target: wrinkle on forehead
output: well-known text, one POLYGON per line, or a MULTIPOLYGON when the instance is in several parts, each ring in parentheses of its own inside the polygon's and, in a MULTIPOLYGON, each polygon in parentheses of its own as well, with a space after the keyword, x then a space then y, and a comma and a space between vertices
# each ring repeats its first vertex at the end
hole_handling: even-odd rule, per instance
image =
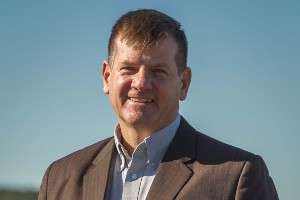
MULTIPOLYGON (((157 58, 161 58, 160 56, 161 54, 157 55, 158 51, 162 50, 164 52, 171 52, 175 50, 176 51, 172 45, 172 47, 168 46, 170 45, 166 40, 157 45, 158 46, 149 47, 146 49, 142 49, 137 46, 129 46, 126 42, 122 41, 118 41, 118 43, 116 46, 116 55, 121 56, 119 55, 125 56, 121 59, 126 59, 130 61, 132 59, 142 62, 142 61, 147 62, 154 61, 154 63, 157 58)), ((173 53, 174 57, 174 62, 175 60, 176 52, 173 53)), ((167 55, 165 56, 169 55, 171 54, 165 54, 167 55)), ((167 57, 163 57, 166 58, 167 60, 167 57)))
POLYGON ((171 67, 167 65, 173 65, 177 66, 176 61, 176 56, 178 49, 177 43, 174 38, 169 37, 164 40, 160 42, 157 46, 147 47, 147 49, 142 49, 135 45, 128 45, 126 41, 122 41, 119 37, 115 42, 114 57, 114 62, 119 62, 113 64, 117 65, 127 65, 125 64, 140 65, 145 64, 151 66, 161 66, 165 65, 171 67))

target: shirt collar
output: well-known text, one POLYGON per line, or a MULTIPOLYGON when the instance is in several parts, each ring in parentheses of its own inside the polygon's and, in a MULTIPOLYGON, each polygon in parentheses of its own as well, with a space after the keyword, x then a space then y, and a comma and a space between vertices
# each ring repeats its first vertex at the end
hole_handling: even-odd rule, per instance
MULTIPOLYGON (((162 159, 170 143, 174 137, 176 133, 180 123, 181 117, 178 113, 175 119, 172 123, 167 126, 156 132, 150 136, 144 139, 144 141, 136 147, 138 148, 142 145, 143 146, 145 145, 147 149, 147 161, 151 163, 151 165, 155 165, 157 166, 162 159)), ((117 151, 121 160, 120 170, 122 171, 126 166, 127 168, 129 161, 130 163, 131 158, 121 143, 122 139, 122 138, 120 126, 119 124, 115 127, 114 136, 115 143, 117 150, 117 151)), ((135 152, 134 150, 133 155, 134 157, 135 152)))
POLYGON ((180 119, 181 119, 180 115, 178 114, 173 122, 167 126, 148 137, 144 139, 145 144, 146 142, 147 152, 147 158, 149 162, 160 162, 166 151, 169 145, 173 139, 180 123, 180 119))
POLYGON ((127 151, 123 146, 121 142, 122 140, 122 138, 120 126, 121 125, 117 124, 114 131, 114 139, 117 150, 119 157, 121 160, 120 170, 122 171, 128 164, 131 158, 130 157, 127 151))

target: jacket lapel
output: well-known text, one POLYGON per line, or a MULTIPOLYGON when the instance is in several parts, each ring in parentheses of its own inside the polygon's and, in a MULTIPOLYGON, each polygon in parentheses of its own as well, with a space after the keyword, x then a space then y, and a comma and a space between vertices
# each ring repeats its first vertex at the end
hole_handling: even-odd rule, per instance
POLYGON ((196 139, 195 130, 187 123, 183 117, 182 117, 180 125, 177 132, 166 153, 161 163, 148 193, 147 199, 175 199, 179 192, 192 176, 193 172, 185 163, 195 158, 195 143, 196 139))
POLYGON ((107 181, 108 183, 110 177, 109 176, 110 166, 113 159, 112 159, 114 151, 114 147, 115 147, 113 138, 108 143, 101 151, 95 159, 92 164, 92 165, 85 176, 84 175, 83 192, 83 200, 105 199, 105 192, 107 188, 107 181))

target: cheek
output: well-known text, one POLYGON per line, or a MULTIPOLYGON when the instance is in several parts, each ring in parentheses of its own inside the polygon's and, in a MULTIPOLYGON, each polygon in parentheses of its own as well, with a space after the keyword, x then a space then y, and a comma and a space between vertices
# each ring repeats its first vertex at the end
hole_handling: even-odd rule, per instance
POLYGON ((131 83, 130 80, 122 77, 116 77, 116 78, 112 80, 114 81, 112 85, 113 89, 114 96, 115 95, 116 95, 121 97, 126 94, 127 94, 128 90, 129 91, 131 83))
POLYGON ((166 102, 172 102, 179 101, 180 95, 180 91, 179 86, 175 83, 171 84, 163 85, 165 84, 160 85, 159 84, 157 88, 158 90, 158 96, 162 98, 160 99, 166 102))

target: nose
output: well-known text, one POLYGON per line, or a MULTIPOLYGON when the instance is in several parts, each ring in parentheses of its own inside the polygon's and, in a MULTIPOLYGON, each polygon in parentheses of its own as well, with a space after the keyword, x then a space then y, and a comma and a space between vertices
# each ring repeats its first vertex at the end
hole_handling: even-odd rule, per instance
POLYGON ((131 87, 141 92, 141 91, 148 90, 152 88, 152 82, 151 77, 148 73, 144 68, 140 68, 138 72, 134 75, 132 80, 131 87))

